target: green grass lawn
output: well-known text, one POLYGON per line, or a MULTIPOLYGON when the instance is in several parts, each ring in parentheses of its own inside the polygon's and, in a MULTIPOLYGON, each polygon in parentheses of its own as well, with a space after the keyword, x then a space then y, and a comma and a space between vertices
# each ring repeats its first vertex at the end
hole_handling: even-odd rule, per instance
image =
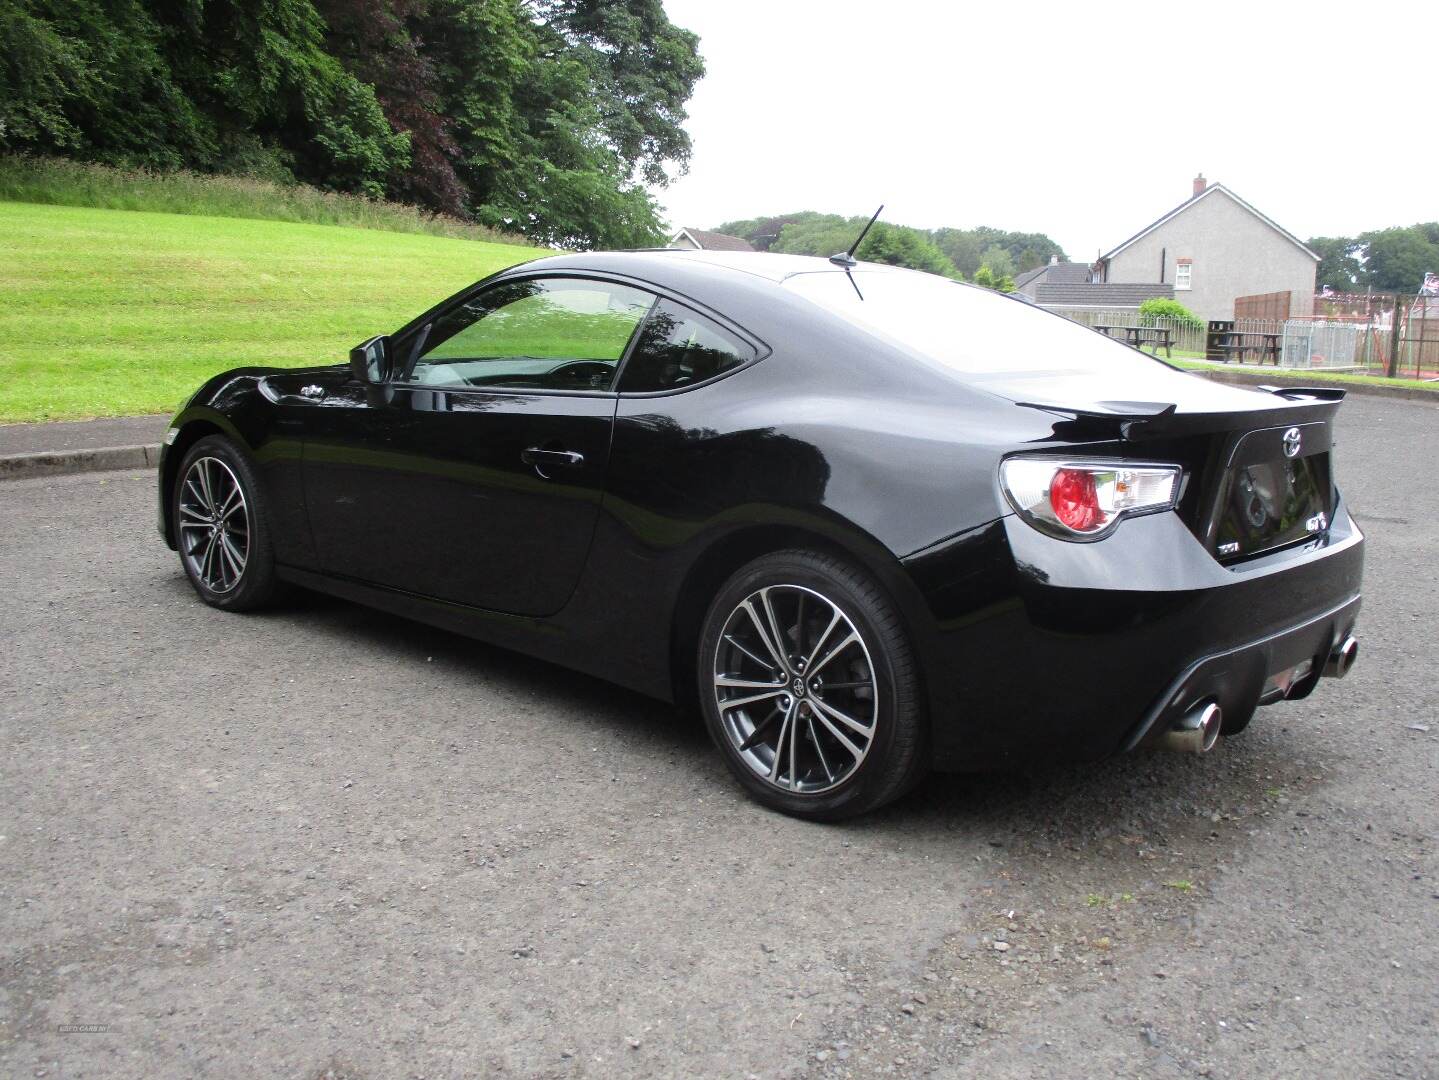
POLYGON ((534 248, 419 234, 273 221, 0 202, 0 423, 171 411, 206 378, 230 367, 252 364, 286 366, 343 362, 350 347, 372 334, 389 332, 461 287, 503 267, 547 254, 534 248))
POLYGON ((1395 377, 1305 369, 1278 368, 1255 365, 1228 365, 1184 360, 1176 356, 1174 365, 1193 371, 1220 372, 1230 370, 1262 375, 1266 372, 1289 378, 1298 378, 1317 384, 1382 386, 1425 390, 1434 393, 1439 399, 1439 383, 1410 378, 1395 377))

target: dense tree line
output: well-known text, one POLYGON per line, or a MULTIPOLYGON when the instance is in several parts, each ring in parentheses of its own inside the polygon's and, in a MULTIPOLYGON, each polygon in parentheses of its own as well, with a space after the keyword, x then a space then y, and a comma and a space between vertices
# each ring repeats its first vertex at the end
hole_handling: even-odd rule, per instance
POLYGON ((696 36, 670 23, 659 0, 0 0, 0 151, 23 151, 161 169, 181 168, 303 181, 323 188, 400 199, 563 246, 640 246, 662 238, 651 191, 685 168, 691 152, 683 108, 703 70, 696 36))
POLYGON ((1322 258, 1317 271, 1317 285, 1344 292, 1370 290, 1415 293, 1423 282, 1426 273, 1439 273, 1439 223, 1430 222, 1409 226, 1370 231, 1355 237, 1319 237, 1308 240, 1307 245, 1322 258))
MULTIPOLYGON (((983 226, 968 230, 949 228, 926 230, 880 222, 875 225, 857 253, 860 258, 914 268, 1003 288, 1012 288, 1012 276, 1049 262, 1051 255, 1066 259, 1061 247, 1044 234, 1010 232, 983 226)), ((762 250, 824 256, 847 249, 868 219, 804 211, 790 214, 728 222, 718 227, 720 232, 743 237, 762 250)))

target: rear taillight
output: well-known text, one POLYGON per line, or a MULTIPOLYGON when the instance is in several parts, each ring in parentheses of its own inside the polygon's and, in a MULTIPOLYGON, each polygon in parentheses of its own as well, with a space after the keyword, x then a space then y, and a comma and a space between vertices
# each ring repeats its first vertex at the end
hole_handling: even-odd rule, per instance
POLYGON ((1095 539, 1108 534, 1123 517, 1173 509, 1179 494, 1181 469, 1177 466, 1018 456, 1006 459, 1000 469, 1001 485, 1008 500, 1026 521, 1049 534, 1070 540, 1095 539))

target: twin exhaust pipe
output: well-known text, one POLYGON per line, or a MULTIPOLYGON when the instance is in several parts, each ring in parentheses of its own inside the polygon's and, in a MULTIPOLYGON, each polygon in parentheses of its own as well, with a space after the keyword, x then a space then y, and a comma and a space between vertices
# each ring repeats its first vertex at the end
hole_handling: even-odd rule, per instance
POLYGON ((1213 748, 1219 736, 1222 722, 1222 711, 1218 704, 1210 702, 1193 709, 1180 718, 1161 738, 1158 743, 1159 748, 1175 752, 1191 754, 1203 754, 1213 748))
POLYGON ((1359 646, 1356 638, 1351 634, 1333 649, 1325 664, 1322 674, 1327 677, 1342 678, 1347 674, 1357 659, 1359 646))
MULTIPOLYGON (((1162 735, 1157 744, 1159 748, 1179 753, 1204 754, 1213 748, 1219 736, 1224 714, 1219 705, 1212 701, 1197 706, 1181 717, 1162 735)), ((1351 633, 1334 647, 1325 662, 1322 672, 1323 676, 1341 678, 1348 674, 1358 657, 1358 641, 1351 633)), ((1297 681, 1291 685, 1297 688, 1302 682, 1297 681)))

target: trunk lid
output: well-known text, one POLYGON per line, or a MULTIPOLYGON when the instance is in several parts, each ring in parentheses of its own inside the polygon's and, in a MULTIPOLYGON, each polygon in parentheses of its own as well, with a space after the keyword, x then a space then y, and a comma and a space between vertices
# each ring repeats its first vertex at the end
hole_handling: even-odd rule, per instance
POLYGON ((1335 501, 1331 472, 1332 429, 1329 421, 1323 419, 1250 431, 1239 439, 1218 479, 1218 493, 1201 537, 1221 562, 1235 561, 1313 539, 1327 532, 1335 501))
MULTIPOLYGON (((1180 376, 1180 385, 1165 379, 1169 389, 1186 391, 1161 400, 1100 399, 1079 397, 1062 398, 1051 383, 1043 400, 1022 400, 1018 387, 985 387, 1024 406, 1056 414, 1055 437, 1066 441, 1116 443, 1124 457, 1179 463, 1186 471, 1178 513, 1218 562, 1229 564, 1316 540, 1327 533, 1337 500, 1332 468, 1333 420, 1345 392, 1334 388, 1266 387, 1254 392, 1180 376)), ((1127 389, 1155 390, 1160 380, 1127 389)))

